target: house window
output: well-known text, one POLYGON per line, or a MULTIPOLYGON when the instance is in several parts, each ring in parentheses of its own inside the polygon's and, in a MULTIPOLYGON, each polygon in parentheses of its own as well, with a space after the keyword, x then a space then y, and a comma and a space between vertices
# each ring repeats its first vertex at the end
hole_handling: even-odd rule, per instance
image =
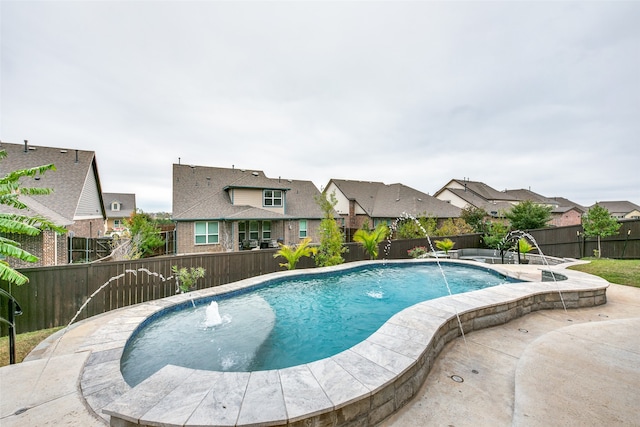
POLYGON ((204 244, 214 244, 219 243, 219 226, 218 222, 195 222, 195 245, 204 244))
POLYGON ((374 228, 381 224, 385 224, 386 225, 390 228, 392 224, 392 220, 390 219, 374 219, 374 228))
POLYGON ((242 242, 246 239, 246 222, 239 222, 238 225, 239 241, 242 242))
POLYGON ((258 221, 250 221, 249 224, 249 239, 252 240, 258 240, 259 238, 258 221))
POLYGON ((263 197, 263 205, 266 207, 281 207, 283 202, 282 194, 282 190, 264 190, 263 197))
POLYGON ((111 203, 111 210, 114 211, 120 211, 121 204, 119 202, 115 201, 111 203))
POLYGON ((262 238, 263 240, 267 240, 271 239, 271 221, 263 221, 262 226, 262 238))
POLYGON ((300 220, 299 223, 299 236, 300 238, 304 238, 307 237, 307 220, 300 220))
POLYGON ((114 229, 118 230, 119 229, 123 228, 123 224, 122 220, 118 219, 114 219, 114 229))

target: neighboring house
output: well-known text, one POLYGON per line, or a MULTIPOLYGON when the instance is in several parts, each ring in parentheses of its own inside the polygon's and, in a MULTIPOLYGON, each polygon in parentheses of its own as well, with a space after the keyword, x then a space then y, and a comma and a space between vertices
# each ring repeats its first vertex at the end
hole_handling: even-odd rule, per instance
POLYGON ((499 191, 481 182, 466 180, 453 179, 434 194, 434 197, 440 200, 451 204, 461 209, 472 207, 484 209, 491 217, 498 218, 503 217, 505 212, 509 211, 512 208, 516 201, 509 195, 499 191))
POLYGON ((126 229, 123 221, 130 218, 132 214, 136 212, 136 201, 135 194, 127 193, 103 193, 102 197, 104 204, 104 208, 106 215, 105 227, 104 231, 105 235, 121 235, 126 229))
POLYGON ((551 226, 563 226, 580 224, 584 208, 566 199, 558 197, 550 198, 546 197, 527 189, 522 189, 498 191, 484 183, 475 181, 453 179, 433 195, 440 200, 450 203, 462 209, 472 207, 484 209, 492 218, 501 218, 517 204, 524 201, 530 201, 534 203, 551 207, 552 218, 547 224, 551 226))
POLYGON ((597 202, 593 205, 591 207, 598 205, 607 209, 613 218, 620 219, 640 219, 640 206, 628 201, 600 201, 602 202, 597 202))
POLYGON ((323 192, 328 199, 333 193, 338 201, 334 208, 340 216, 347 235, 347 240, 351 240, 352 232, 362 227, 365 222, 372 228, 381 223, 389 224, 406 214, 416 217, 433 217, 437 219, 439 225, 446 219, 459 217, 461 210, 457 207, 439 200, 429 195, 399 183, 387 185, 381 182, 369 182, 335 179, 331 179, 323 192))
POLYGON ((322 195, 311 181, 267 178, 261 171, 173 164, 173 219, 176 223, 177 243, 177 253, 219 252, 272 247, 278 247, 278 242, 289 245, 297 244, 306 237, 319 244, 317 232, 323 213, 314 199, 322 195))
MULTIPOLYGON (((54 191, 50 195, 38 196, 21 196, 20 200, 28 206, 28 212, 21 211, 0 205, 4 212, 43 216, 58 225, 66 228, 70 234, 79 237, 98 237, 104 228, 105 215, 95 153, 90 151, 29 145, 26 140, 23 144, 0 143, 0 150, 7 151, 7 157, 0 162, 0 171, 3 175, 13 171, 51 164, 56 167, 56 171, 49 171, 32 179, 24 180, 23 184, 27 187, 50 188, 54 191)), ((66 264, 68 259, 66 237, 50 232, 44 232, 35 237, 19 236, 12 237, 21 243, 23 248, 40 258, 39 263, 26 263, 10 259, 12 267, 41 266, 66 264)))

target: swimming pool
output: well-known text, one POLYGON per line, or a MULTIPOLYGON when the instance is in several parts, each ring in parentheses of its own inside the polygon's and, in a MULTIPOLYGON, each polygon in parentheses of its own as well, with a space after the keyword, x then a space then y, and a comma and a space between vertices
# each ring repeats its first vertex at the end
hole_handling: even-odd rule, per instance
POLYGON ((137 330, 126 345, 121 362, 122 375, 130 386, 134 386, 168 364, 201 370, 245 372, 285 368, 332 356, 364 340, 396 313, 417 303, 449 294, 448 285, 452 294, 466 292, 516 281, 487 268, 450 263, 440 266, 434 262, 402 264, 378 264, 355 268, 337 273, 307 274, 266 282, 259 287, 238 294, 217 296, 215 300, 219 316, 212 325, 211 297, 185 303, 152 317, 137 330))

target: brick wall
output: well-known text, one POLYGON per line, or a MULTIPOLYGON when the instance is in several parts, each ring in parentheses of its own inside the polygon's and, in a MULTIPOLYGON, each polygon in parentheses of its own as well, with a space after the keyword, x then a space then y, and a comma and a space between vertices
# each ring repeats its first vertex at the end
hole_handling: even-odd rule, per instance
POLYGON ((86 237, 93 238, 100 237, 104 235, 105 225, 105 220, 101 219, 96 219, 78 220, 73 222, 75 223, 67 227, 68 231, 73 233, 74 237, 86 237))

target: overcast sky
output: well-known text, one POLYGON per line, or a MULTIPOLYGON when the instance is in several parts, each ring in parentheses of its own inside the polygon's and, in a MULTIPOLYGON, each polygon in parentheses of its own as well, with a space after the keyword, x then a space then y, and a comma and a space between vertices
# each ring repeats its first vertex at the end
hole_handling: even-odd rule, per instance
POLYGON ((96 151, 103 192, 136 193, 137 205, 146 212, 171 211, 172 163, 261 170, 268 176, 313 181, 320 190, 332 178, 404 184, 431 195, 453 178, 481 181, 499 190, 526 188, 549 197, 562 196, 587 206, 602 200, 629 200, 640 205, 640 2, 632 1, 441 1, 305 1, 287 2, 255 1, 1 1, 1 72, 0 137, 1 141, 96 151))

